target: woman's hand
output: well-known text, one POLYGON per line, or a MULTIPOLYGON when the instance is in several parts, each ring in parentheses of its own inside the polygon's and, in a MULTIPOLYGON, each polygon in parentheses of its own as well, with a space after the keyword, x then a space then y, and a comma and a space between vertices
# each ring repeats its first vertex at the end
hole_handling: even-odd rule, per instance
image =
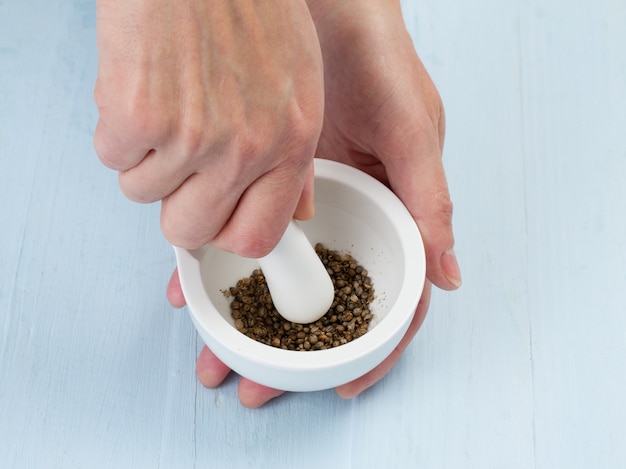
POLYGON ((361 169, 387 184, 407 207, 418 225, 425 244, 427 263, 427 276, 434 285, 447 290, 458 288, 461 283, 460 271, 453 251, 452 206, 442 161, 445 126, 444 110, 439 94, 415 51, 410 37, 404 25, 399 3, 395 0, 381 0, 366 2, 355 0, 310 0, 309 4, 314 18, 323 54, 325 77, 325 112, 324 125, 316 156, 340 161, 361 169))
POLYGON ((162 201, 161 224, 165 237, 174 245, 191 248, 209 243, 247 257, 261 257, 275 246, 297 207, 302 219, 312 216, 312 160, 323 121, 323 77, 321 51, 314 26, 305 0, 178 0, 97 0, 98 76, 94 95, 100 114, 94 138, 95 148, 103 164, 118 171, 121 189, 130 199, 141 202, 162 201))

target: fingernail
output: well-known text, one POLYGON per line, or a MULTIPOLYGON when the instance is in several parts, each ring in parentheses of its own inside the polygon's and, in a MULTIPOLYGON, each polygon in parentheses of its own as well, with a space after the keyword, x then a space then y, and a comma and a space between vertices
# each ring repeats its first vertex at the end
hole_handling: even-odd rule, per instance
POLYGON ((461 274, 460 270, 454 250, 455 249, 451 247, 446 251, 442 254, 441 261, 441 267, 445 276, 447 280, 451 283, 457 288, 462 285, 461 274))

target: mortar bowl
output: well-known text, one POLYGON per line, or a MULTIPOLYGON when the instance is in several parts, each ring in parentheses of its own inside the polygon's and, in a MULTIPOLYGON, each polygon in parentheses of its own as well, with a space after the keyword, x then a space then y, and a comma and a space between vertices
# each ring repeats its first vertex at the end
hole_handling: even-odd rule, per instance
POLYGON ((248 276, 259 266, 256 260, 239 257, 207 245, 195 250, 174 248, 182 288, 194 326, 205 343, 220 360, 237 373, 260 384, 286 391, 314 391, 332 388, 360 377, 380 364, 400 342, 412 319, 424 286, 426 266, 423 242, 414 220, 404 205, 390 189, 364 172, 337 162, 315 158, 315 215, 311 220, 299 223, 312 244, 320 242, 330 249, 350 254, 369 272, 376 295, 369 308, 374 315, 367 333, 343 345, 323 350, 307 351, 285 350, 260 343, 236 330, 229 306, 231 300, 223 294, 240 279, 248 276))

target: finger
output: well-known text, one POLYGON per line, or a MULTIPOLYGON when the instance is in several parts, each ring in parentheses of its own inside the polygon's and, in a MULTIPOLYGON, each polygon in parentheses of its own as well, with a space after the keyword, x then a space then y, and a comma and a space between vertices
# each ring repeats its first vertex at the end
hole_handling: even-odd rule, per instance
POLYGON ((136 202, 149 203, 158 201, 173 193, 195 170, 188 159, 169 150, 152 150, 136 165, 126 170, 120 171, 119 178, 119 184, 122 191, 127 198, 136 202))
POLYGON ((337 393, 341 398, 351 398, 356 396, 383 378, 392 368, 397 362, 423 323, 430 303, 431 283, 427 280, 421 297, 412 320, 407 331, 398 345, 386 359, 382 363, 365 375, 351 382, 335 388, 337 393))
MULTIPOLYGON (((224 226, 237 206, 242 184, 229 179, 225 174, 221 181, 216 181, 212 174, 222 174, 217 167, 215 173, 199 173, 191 176, 176 190, 162 200, 161 211, 161 228, 166 239, 173 245, 190 249, 195 249, 211 242, 224 226)), ((227 250, 227 246, 218 245, 217 247, 227 250)))
POLYGON ((105 121, 100 119, 96 126, 93 140, 94 148, 101 162, 108 168, 119 171, 125 171, 139 164, 146 156, 151 149, 151 147, 144 143, 138 143, 125 138, 119 135, 106 125, 105 121))
POLYGON ((238 390, 239 399, 242 405, 248 408, 257 408, 265 404, 271 400, 285 393, 285 391, 278 390, 273 388, 267 387, 244 378, 242 378, 239 383, 238 390))
POLYGON ((204 346, 199 354, 196 365, 196 373, 199 380, 205 387, 214 388, 220 385, 228 375, 231 370, 218 358, 213 353, 208 347, 204 346))
POLYGON ((266 173, 251 184, 245 191, 238 202, 237 208, 219 234, 212 242, 243 257, 257 258, 267 255, 279 241, 294 213, 302 193, 309 166, 304 166, 294 171, 292 167, 284 165, 266 173))
POLYGON ((415 148, 407 150, 416 152, 419 157, 397 158, 391 159, 386 168, 392 188, 407 207, 417 224, 424 241, 427 264, 427 277, 438 287, 448 290, 457 289, 461 284, 461 275, 454 251, 454 239, 452 227, 452 218, 453 208, 442 162, 439 136, 434 131, 414 140, 416 144, 415 148))
POLYGON ((177 308, 181 308, 185 306, 186 302, 185 298, 183 294, 179 276, 177 268, 175 268, 172 274, 169 282, 167 288, 166 293, 168 300, 173 307, 177 308))

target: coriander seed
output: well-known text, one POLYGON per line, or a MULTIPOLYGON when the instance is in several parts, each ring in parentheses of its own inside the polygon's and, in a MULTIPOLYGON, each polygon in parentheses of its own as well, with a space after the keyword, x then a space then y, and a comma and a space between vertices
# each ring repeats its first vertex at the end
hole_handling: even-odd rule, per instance
POLYGON ((224 291, 225 296, 234 298, 230 303, 231 313, 236 329, 251 338, 267 345, 287 350, 313 351, 326 349, 343 345, 365 334, 373 317, 369 307, 374 297, 374 290, 367 270, 350 255, 330 250, 318 243, 314 248, 333 282, 335 293, 332 305, 323 317, 311 324, 299 324, 288 321, 281 317, 275 308, 264 275, 260 269, 255 269, 250 276, 239 280, 236 285, 224 291))

